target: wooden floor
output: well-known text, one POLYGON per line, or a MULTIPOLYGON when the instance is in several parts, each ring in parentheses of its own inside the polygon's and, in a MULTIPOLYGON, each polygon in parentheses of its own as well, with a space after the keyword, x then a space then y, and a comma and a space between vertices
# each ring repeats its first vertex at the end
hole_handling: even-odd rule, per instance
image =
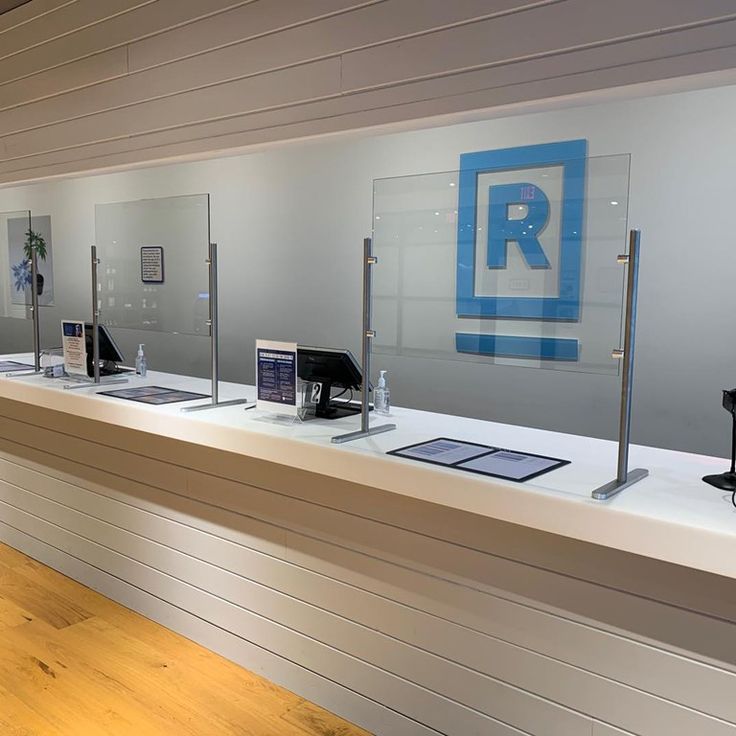
POLYGON ((0 735, 5 736, 233 736, 366 736, 367 732, 183 638, 0 543, 0 735))

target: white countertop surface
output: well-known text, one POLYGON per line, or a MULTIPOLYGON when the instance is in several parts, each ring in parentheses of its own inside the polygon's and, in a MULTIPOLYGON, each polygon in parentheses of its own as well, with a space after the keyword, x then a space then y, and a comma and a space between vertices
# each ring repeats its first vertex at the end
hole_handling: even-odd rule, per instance
MULTIPOLYGON (((37 376, 0 378, 0 396, 83 417, 277 463, 309 471, 497 519, 705 571, 736 578, 736 512, 729 495, 701 482, 702 475, 726 471, 729 463, 723 459, 641 446, 631 446, 630 468, 647 467, 651 475, 607 502, 592 501, 591 491, 615 477, 617 445, 613 442, 535 429, 393 407, 391 418, 371 417, 372 424, 393 422, 398 429, 342 445, 331 444, 331 436, 359 428, 359 417, 331 421, 315 420, 289 426, 270 422, 255 410, 245 411, 243 406, 222 407, 203 412, 181 413, 182 404, 154 406, 97 395, 99 391, 152 384, 209 394, 209 380, 149 372, 145 380, 135 376, 125 385, 63 390, 68 381, 37 376), (571 464, 522 484, 385 455, 390 450, 442 436, 568 459, 571 464)), ((254 388, 222 383, 219 399, 254 397, 254 388)), ((1 359, 32 361, 29 355, 12 355, 1 359)))

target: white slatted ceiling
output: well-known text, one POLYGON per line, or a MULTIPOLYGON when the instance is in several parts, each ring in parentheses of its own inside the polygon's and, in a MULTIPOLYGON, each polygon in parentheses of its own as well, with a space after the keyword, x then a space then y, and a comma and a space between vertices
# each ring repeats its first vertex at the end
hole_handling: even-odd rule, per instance
POLYGON ((698 3, 626 0, 614 4, 603 0, 326 0, 114 0, 108 2, 35 0, 1 18, 0 24, 0 128, 0 182, 177 155, 184 155, 497 105, 691 73, 736 67, 733 27, 736 11, 731 0, 704 0, 698 3), (338 73, 324 86, 316 59, 330 59, 338 73), (250 76, 253 87, 235 81, 250 76), (273 86, 282 87, 280 95, 269 93, 273 86))

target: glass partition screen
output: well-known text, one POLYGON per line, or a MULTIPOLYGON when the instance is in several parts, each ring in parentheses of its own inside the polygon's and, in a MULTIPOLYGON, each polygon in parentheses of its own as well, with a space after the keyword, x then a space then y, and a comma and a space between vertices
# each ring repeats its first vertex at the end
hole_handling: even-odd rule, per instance
POLYGON ((374 349, 377 353, 617 375, 620 362, 612 358, 612 350, 620 346, 625 268, 617 262, 617 256, 627 251, 629 155, 594 158, 571 155, 569 150, 538 164, 512 165, 478 159, 484 154, 470 154, 459 171, 375 180, 374 185, 374 252, 378 259, 374 272, 374 349))
POLYGON ((95 205, 96 244, 100 263, 98 273, 98 299, 101 324, 111 327, 184 334, 209 335, 209 304, 207 259, 210 239, 210 219, 209 194, 95 205))

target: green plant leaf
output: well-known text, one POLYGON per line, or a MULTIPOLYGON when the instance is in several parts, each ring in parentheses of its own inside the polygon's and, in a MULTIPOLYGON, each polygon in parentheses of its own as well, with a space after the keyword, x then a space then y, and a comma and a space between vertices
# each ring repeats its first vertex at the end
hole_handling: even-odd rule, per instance
POLYGON ((45 261, 47 256, 47 246, 45 240, 41 234, 29 229, 26 233, 26 240, 24 244, 24 253, 27 259, 30 261, 32 257, 32 253, 35 249, 37 256, 40 260, 45 261))

